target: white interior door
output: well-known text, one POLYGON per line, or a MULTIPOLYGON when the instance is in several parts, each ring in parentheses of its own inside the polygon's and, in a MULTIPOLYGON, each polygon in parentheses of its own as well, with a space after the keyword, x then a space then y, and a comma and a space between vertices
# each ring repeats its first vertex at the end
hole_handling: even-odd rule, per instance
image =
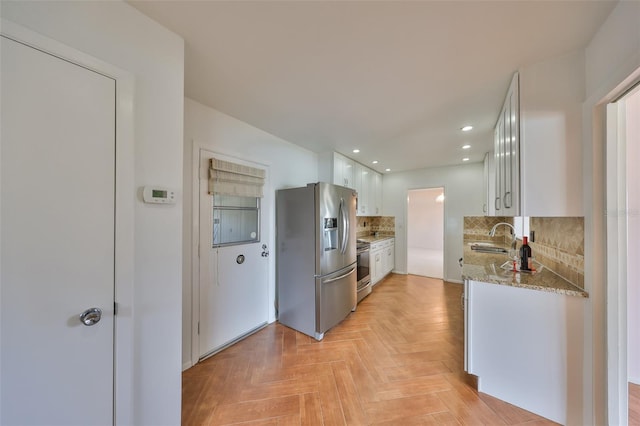
POLYGON ((0 424, 99 425, 113 424, 114 254, 115 81, 111 79, 66 61, 2 37, 1 102, 1 267, 1 391, 0 424), (79 315, 90 307, 102 310, 101 320, 90 327, 81 323, 79 315))
MULTIPOLYGON (((260 239, 257 243, 213 247, 213 228, 212 197, 208 192, 208 169, 209 159, 213 157, 263 169, 264 166, 227 158, 205 149, 200 149, 199 164, 199 234, 199 359, 204 358, 267 324, 268 320, 268 258, 269 248, 265 246, 269 240, 266 220, 268 208, 272 205, 272 196, 268 190, 260 202, 260 239)), ((268 173, 264 188, 268 188, 268 173)))

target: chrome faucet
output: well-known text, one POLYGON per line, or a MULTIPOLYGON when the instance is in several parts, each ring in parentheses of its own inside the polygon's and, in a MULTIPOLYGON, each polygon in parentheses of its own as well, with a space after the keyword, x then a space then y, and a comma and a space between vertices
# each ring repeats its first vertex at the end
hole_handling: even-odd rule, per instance
POLYGON ((514 251, 516 248, 516 231, 514 226, 508 223, 504 222, 500 222, 500 223, 495 224, 489 232, 489 237, 494 237, 495 235, 496 230, 499 225, 504 225, 510 227, 513 237, 511 246, 514 251))

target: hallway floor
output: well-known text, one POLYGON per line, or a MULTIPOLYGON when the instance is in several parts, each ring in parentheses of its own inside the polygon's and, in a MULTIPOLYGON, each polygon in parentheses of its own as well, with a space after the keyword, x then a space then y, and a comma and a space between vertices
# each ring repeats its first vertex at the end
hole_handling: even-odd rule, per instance
POLYGON ((409 274, 420 275, 420 276, 443 279, 444 278, 443 269, 443 250, 434 250, 412 247, 407 248, 407 270, 409 274))
POLYGON ((183 373, 183 425, 465 425, 551 425, 555 423, 474 390, 468 377, 463 371, 463 312, 460 305, 462 285, 411 275, 392 274, 381 282, 347 319, 326 334, 322 343, 275 323, 183 373))
POLYGON ((631 426, 640 425, 640 385, 629 383, 629 420, 628 424, 631 426))

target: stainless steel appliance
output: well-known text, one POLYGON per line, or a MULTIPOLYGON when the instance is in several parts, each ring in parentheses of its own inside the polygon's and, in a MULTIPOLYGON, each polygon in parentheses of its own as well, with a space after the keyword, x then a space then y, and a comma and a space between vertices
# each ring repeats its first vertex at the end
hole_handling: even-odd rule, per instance
POLYGON ((277 254, 276 261, 277 300, 278 320, 283 324, 321 341, 325 332, 343 320, 357 306, 356 293, 357 264, 356 259, 356 194, 354 190, 326 183, 312 183, 305 187, 279 190, 276 195, 277 254))
POLYGON ((357 243, 357 301, 358 303, 371 292, 370 258, 370 243, 359 241, 357 243))

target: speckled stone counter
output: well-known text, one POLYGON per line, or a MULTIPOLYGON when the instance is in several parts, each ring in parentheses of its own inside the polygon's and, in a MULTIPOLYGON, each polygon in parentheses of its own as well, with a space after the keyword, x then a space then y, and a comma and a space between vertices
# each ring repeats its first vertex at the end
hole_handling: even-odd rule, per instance
POLYGON ((507 254, 496 254, 473 251, 469 243, 465 242, 463 253, 463 262, 462 273, 463 279, 530 289, 588 298, 588 293, 546 268, 534 273, 522 272, 515 272, 501 268, 502 264, 509 260, 507 254))
POLYGON ((395 238, 395 236, 383 235, 379 235, 381 236, 370 236, 358 237, 357 240, 360 241, 368 243, 373 243, 389 239, 395 238))

